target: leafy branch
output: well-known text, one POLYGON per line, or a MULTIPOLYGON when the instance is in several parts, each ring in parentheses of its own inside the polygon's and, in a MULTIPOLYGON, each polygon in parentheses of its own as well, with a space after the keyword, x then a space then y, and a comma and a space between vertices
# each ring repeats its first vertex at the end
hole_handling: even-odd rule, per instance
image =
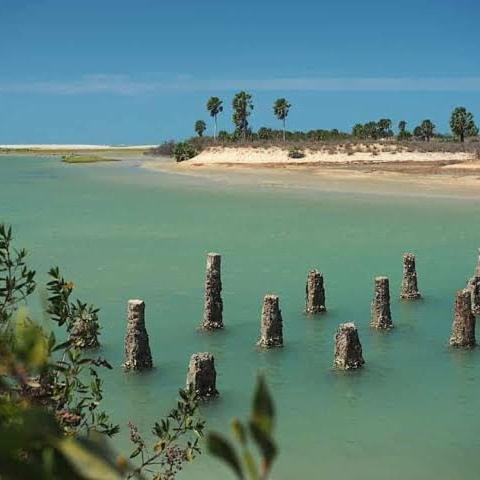
POLYGON ((25 261, 28 252, 24 249, 17 250, 12 247, 13 236, 11 227, 0 222, 0 324, 5 324, 10 317, 17 308, 20 302, 24 302, 27 297, 34 292, 36 285, 34 278, 35 276, 35 271, 28 268, 25 261))
POLYGON ((134 424, 129 421, 130 440, 136 446, 129 458, 140 457, 140 465, 133 471, 129 477, 139 476, 146 472, 152 475, 152 480, 172 480, 183 468, 183 464, 192 460, 201 453, 199 442, 204 432, 205 422, 197 417, 199 398, 192 389, 186 390, 180 389, 177 407, 171 410, 167 417, 154 424, 152 432, 155 437, 155 441, 152 448, 148 448, 145 441, 134 424))
POLYGON ((243 423, 237 419, 232 420, 232 432, 239 448, 237 448, 224 436, 215 432, 210 432, 207 437, 207 447, 210 454, 218 458, 230 468, 239 480, 266 480, 270 475, 274 461, 277 455, 277 448, 273 436, 275 414, 274 405, 268 389, 263 377, 259 377, 256 386, 250 418, 247 422, 243 423), (260 455, 260 463, 258 464, 250 449, 251 440, 255 444, 260 455))

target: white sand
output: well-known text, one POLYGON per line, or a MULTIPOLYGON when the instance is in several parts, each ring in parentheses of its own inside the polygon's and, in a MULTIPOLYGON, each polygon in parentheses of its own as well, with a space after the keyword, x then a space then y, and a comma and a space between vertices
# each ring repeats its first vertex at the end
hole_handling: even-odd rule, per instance
POLYGON ((341 164, 358 163, 379 163, 405 161, 418 162, 460 161, 465 162, 471 159, 473 155, 463 152, 456 153, 442 152, 413 152, 393 150, 389 151, 382 151, 379 147, 376 155, 366 151, 356 152, 349 155, 344 151, 332 153, 325 150, 317 151, 304 150, 305 157, 298 159, 288 157, 288 151, 277 147, 262 148, 240 147, 212 147, 205 150, 191 160, 181 163, 182 167, 211 164, 227 164, 231 165, 242 164, 260 165, 265 164, 294 164, 317 163, 337 163, 341 164))

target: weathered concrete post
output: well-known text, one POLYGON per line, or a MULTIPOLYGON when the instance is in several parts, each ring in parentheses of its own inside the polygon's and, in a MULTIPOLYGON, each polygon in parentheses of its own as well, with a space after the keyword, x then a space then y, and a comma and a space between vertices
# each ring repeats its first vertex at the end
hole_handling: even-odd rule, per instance
POLYGON ((335 337, 335 348, 334 365, 339 368, 346 370, 360 368, 365 362, 362 353, 362 347, 358 335, 357 329, 354 323, 345 323, 339 325, 335 337))
POLYGON ((136 299, 128 301, 127 317, 128 319, 126 336, 125 337, 125 359, 124 368, 128 370, 139 370, 151 369, 153 365, 149 343, 149 338, 145 326, 145 303, 141 300, 136 299))
POLYGON ((205 291, 204 310, 202 328, 208 330, 222 329, 224 327, 223 322, 223 303, 221 295, 222 288, 221 275, 221 255, 217 253, 208 253, 207 257, 205 287, 205 291))
POLYGON ((405 253, 403 257, 403 277, 401 291, 401 298, 410 300, 417 299, 421 298, 417 283, 417 279, 416 266, 415 255, 411 253, 405 253))
POLYGON ((472 313, 477 316, 480 316, 480 276, 473 276, 469 281, 466 288, 470 291, 471 295, 471 301, 472 313))
POLYGON ((374 298, 372 304, 372 311, 371 326, 378 329, 388 329, 393 328, 393 325, 391 317, 390 301, 389 278, 382 276, 375 278, 375 285, 374 298))
POLYGON ((216 372, 213 355, 210 353, 196 353, 191 356, 187 376, 186 385, 187 389, 192 388, 200 398, 205 399, 219 395, 216 389, 216 372))
POLYGON ((273 294, 269 294, 264 297, 261 321, 261 334, 260 339, 257 343, 259 346, 268 348, 273 347, 279 347, 283 346, 283 337, 282 318, 281 311, 279 307, 279 297, 273 294))
POLYGON ((451 336, 449 342, 451 346, 460 347, 472 347, 476 344, 475 337, 475 317, 472 312, 471 303, 471 293, 468 289, 464 289, 457 292, 456 295, 454 317, 451 336))
POLYGON ((324 282, 323 275, 317 270, 310 270, 307 275, 306 290, 306 301, 305 312, 308 314, 315 314, 327 311, 326 310, 325 303, 325 295, 324 282))

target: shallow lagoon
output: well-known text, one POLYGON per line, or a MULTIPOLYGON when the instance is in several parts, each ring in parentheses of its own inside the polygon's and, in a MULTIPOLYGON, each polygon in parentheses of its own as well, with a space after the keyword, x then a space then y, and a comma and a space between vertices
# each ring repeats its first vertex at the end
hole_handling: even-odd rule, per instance
MULTIPOLYGON (((144 431, 173 404, 177 387, 184 384, 189 355, 199 350, 215 353, 221 398, 202 409, 210 427, 225 428, 232 416, 246 415, 257 370, 265 371, 278 405, 281 455, 275 479, 353 477, 358 480, 466 478, 478 472, 480 373, 480 351, 454 352, 447 348, 455 289, 462 288, 474 269, 479 238, 480 204, 479 200, 337 193, 259 185, 231 185, 222 181, 145 171, 134 164, 81 166, 60 164, 58 157, 0 157, 0 219, 13 223, 19 244, 27 247, 43 282, 48 267, 59 264, 77 286, 77 295, 101 307, 103 354, 117 368, 105 375, 106 407, 124 428, 118 446, 127 449, 126 421, 134 420, 144 431), (126 300, 140 296, 147 304, 147 323, 156 369, 145 375, 126 375, 121 371, 126 300), (202 313, 205 255, 209 250, 222 252, 226 331, 214 335, 196 332, 202 313), (367 364, 363 371, 345 374, 332 371, 334 331, 339 322, 353 321, 358 325, 367 364), (262 353, 256 349, 262 296, 270 291, 280 295, 286 348, 262 353), (368 326, 374 275, 390 276, 395 330, 386 334, 371 331, 368 326), (325 272, 328 314, 314 320, 302 315, 306 271, 313 266, 325 272), (403 303, 398 300, 401 275, 401 256, 404 251, 415 251, 423 302, 403 303)), ((183 479, 225 479, 225 470, 204 456, 186 469, 183 479)))

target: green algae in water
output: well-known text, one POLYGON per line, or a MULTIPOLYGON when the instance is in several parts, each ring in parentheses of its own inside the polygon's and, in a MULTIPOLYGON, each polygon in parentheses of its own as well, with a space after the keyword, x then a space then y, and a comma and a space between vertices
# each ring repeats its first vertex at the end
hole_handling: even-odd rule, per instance
MULTIPOLYGON (((49 157, 0 157, 0 218, 13 224, 19 244, 27 247, 42 281, 49 266, 59 264, 78 287, 78 295, 101 307, 103 354, 116 368, 105 375, 106 406, 124 429, 115 442, 124 452, 128 447, 127 420, 135 421, 147 433, 152 422, 168 410, 185 381, 190 354, 206 350, 215 354, 220 398, 202 409, 210 427, 227 429, 231 416, 246 416, 257 370, 265 371, 278 406, 280 456, 275 479, 305 478, 410 479, 443 480, 472 477, 478 472, 480 373, 480 350, 451 351, 447 346, 451 325, 454 294, 473 273, 479 239, 480 201, 295 191, 257 186, 227 186, 215 181, 142 171, 133 164, 70 168, 49 157), (125 375, 121 369, 127 300, 140 297, 146 301, 146 320, 155 369, 143 375, 125 375), (225 331, 202 335, 196 329, 202 318, 205 254, 210 251, 222 252, 224 315, 225 331), (345 373, 333 371, 333 336, 339 323, 354 321, 358 327, 366 364, 362 371, 345 373), (279 294, 284 322, 284 349, 261 352, 254 346, 259 335, 261 302, 266 293, 279 294), (368 328, 374 276, 390 276, 394 330, 385 334, 368 328), (310 267, 324 272, 328 313, 313 319, 303 315, 305 279, 310 267), (403 302, 399 300, 403 252, 415 252, 423 301, 403 302)), ((205 456, 187 468, 181 479, 229 479, 218 463, 205 456)))

